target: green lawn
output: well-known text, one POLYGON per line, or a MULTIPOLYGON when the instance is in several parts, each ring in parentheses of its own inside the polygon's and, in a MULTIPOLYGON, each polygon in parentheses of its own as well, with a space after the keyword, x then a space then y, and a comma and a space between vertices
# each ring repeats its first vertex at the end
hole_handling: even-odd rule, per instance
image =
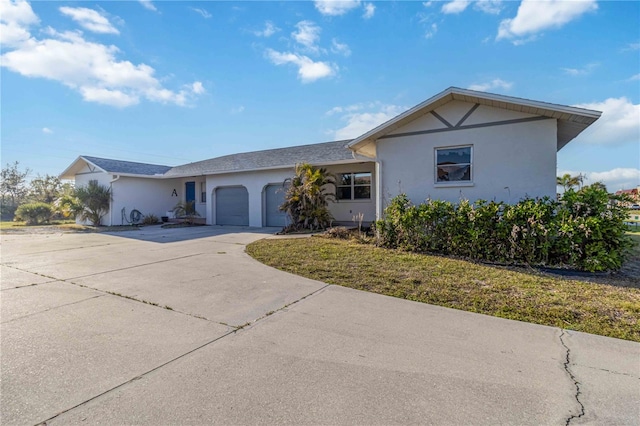
POLYGON ((56 229, 64 231, 77 232, 110 232, 140 229, 136 226, 127 225, 123 226, 103 226, 79 225, 75 223, 75 220, 61 220, 59 221, 52 221, 48 224, 30 225, 26 225, 25 222, 4 221, 0 221, 0 230, 10 232, 14 231, 21 232, 30 232, 35 231, 38 229, 56 229))
MULTIPOLYGON (((7 229, 28 229, 34 226, 28 226, 25 222, 15 221, 0 221, 0 229, 4 230, 7 229)), ((48 224, 34 225, 35 226, 57 226, 75 224, 75 220, 61 220, 57 221, 53 221, 48 224)))
POLYGON ((247 252, 261 262, 285 271, 329 283, 416 301, 495 316, 630 340, 640 341, 640 289, 590 283, 557 278, 531 271, 519 270, 483 265, 456 259, 391 250, 345 240, 313 237, 300 239, 270 239, 258 241, 247 246, 247 252))

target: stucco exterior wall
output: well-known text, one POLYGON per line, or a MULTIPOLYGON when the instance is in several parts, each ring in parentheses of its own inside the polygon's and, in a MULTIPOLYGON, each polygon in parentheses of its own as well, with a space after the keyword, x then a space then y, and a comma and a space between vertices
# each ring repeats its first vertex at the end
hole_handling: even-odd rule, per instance
POLYGON ((221 187, 242 186, 247 189, 249 198, 249 226, 254 227, 260 227, 264 226, 263 216, 264 208, 264 196, 263 192, 266 185, 271 184, 280 184, 286 179, 291 177, 295 173, 293 169, 268 170, 267 171, 210 175, 206 177, 206 182, 208 201, 206 204, 206 223, 212 225, 216 224, 215 211, 216 201, 215 197, 216 189, 221 187))
MULTIPOLYGON (((377 157, 381 171, 381 186, 382 208, 395 195, 405 192, 415 204, 429 198, 456 202, 463 198, 473 201, 480 199, 515 202, 524 197, 556 196, 556 156, 557 122, 553 119, 539 120, 466 129, 448 129, 442 132, 382 139, 377 141, 377 157), (472 145, 472 182, 436 183, 435 170, 435 148, 452 147, 472 145)), ((530 115, 487 107, 479 107, 463 124, 474 124, 516 119, 528 119, 530 115)), ((436 110, 440 115, 454 125, 474 105, 462 102, 452 102, 436 110)), ((402 128, 396 130, 396 134, 413 131, 420 127, 414 122, 402 128)), ((424 117, 424 125, 437 126, 432 119, 424 117)))
MULTIPOLYGON (((207 218, 206 224, 216 224, 216 201, 215 197, 217 188, 226 187, 236 187, 241 186, 247 188, 249 199, 249 227, 261 227, 266 225, 265 200, 264 190, 266 186, 272 184, 281 184, 295 174, 293 168, 275 170, 213 175, 206 176, 206 184, 208 200, 206 204, 206 214, 201 216, 207 218)), ((350 201, 329 202, 329 208, 336 221, 353 223, 353 216, 361 212, 364 214, 364 222, 375 221, 375 184, 372 184, 372 200, 362 201, 358 200, 350 201)), ((368 171, 374 173, 374 163, 359 163, 327 167, 328 171, 332 173, 363 172, 368 171)), ((375 176, 371 179, 375 181, 375 176)))
POLYGON ((207 204, 209 201, 209 189, 206 184, 207 176, 198 176, 194 177, 176 179, 176 187, 178 187, 179 198, 173 203, 172 209, 178 201, 182 202, 186 201, 186 182, 195 182, 195 204, 196 210, 200 218, 205 218, 207 214, 207 204), (201 196, 201 183, 205 183, 205 192, 207 195, 205 200, 203 203, 201 196))
POLYGON ((182 201, 184 196, 184 185, 182 185, 180 179, 157 179, 126 177, 121 177, 111 183, 112 193, 112 205, 111 212, 108 219, 111 224, 115 225, 128 224, 125 219, 123 223, 122 214, 122 209, 125 208, 126 219, 129 219, 130 212, 134 209, 140 211, 143 215, 154 214, 159 218, 166 215, 167 211, 172 209, 178 201, 182 201))
POLYGON ((374 221, 376 217, 375 192, 376 191, 375 163, 372 162, 360 163, 326 167, 329 172, 337 176, 341 173, 372 172, 371 199, 367 200, 338 200, 329 203, 329 208, 336 222, 350 224, 354 224, 354 216, 363 213, 363 222, 370 222, 374 221))

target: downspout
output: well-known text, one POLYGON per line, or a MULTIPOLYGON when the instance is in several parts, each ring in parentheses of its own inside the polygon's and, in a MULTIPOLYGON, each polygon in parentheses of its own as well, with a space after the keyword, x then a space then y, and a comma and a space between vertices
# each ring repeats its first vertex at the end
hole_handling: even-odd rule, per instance
POLYGON ((383 215, 382 202, 382 161, 378 159, 375 163, 375 175, 376 175, 375 179, 376 189, 375 187, 376 193, 376 220, 381 220, 383 215))
POLYGON ((121 175, 112 175, 115 176, 110 182, 110 209, 109 207, 110 214, 109 212, 110 220, 110 226, 113 226, 113 183, 120 179, 121 175))

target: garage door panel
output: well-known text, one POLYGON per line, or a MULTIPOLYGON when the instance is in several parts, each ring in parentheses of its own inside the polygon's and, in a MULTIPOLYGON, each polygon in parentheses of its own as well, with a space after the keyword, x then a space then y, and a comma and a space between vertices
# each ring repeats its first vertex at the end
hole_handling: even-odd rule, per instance
POLYGON ((249 207, 248 192, 245 187, 223 187, 216 189, 216 224, 221 225, 226 225, 249 226, 249 207))
POLYGON ((286 224, 286 212, 280 211, 279 207, 284 203, 285 195, 285 189, 282 184, 274 184, 265 186, 265 212, 266 216, 265 225, 269 227, 284 227, 286 224))

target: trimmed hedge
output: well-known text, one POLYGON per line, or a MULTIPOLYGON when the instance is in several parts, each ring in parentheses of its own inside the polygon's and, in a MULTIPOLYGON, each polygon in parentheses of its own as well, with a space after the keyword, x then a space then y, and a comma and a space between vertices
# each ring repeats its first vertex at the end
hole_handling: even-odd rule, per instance
POLYGON ((430 200, 414 206, 405 194, 395 197, 385 210, 384 218, 375 223, 377 244, 382 246, 426 253, 438 253, 497 263, 569 267, 593 272, 619 269, 632 244, 624 224, 627 217, 627 210, 623 203, 624 197, 609 194, 601 184, 595 184, 576 191, 571 189, 565 192, 558 201, 548 198, 534 199, 524 199, 513 205, 500 202, 479 200, 474 203, 464 200, 456 204, 439 200, 430 200))
POLYGON ((16 210, 14 220, 25 221, 27 225, 36 225, 42 223, 48 222, 53 214, 54 210, 50 204, 40 202, 21 204, 16 210))

